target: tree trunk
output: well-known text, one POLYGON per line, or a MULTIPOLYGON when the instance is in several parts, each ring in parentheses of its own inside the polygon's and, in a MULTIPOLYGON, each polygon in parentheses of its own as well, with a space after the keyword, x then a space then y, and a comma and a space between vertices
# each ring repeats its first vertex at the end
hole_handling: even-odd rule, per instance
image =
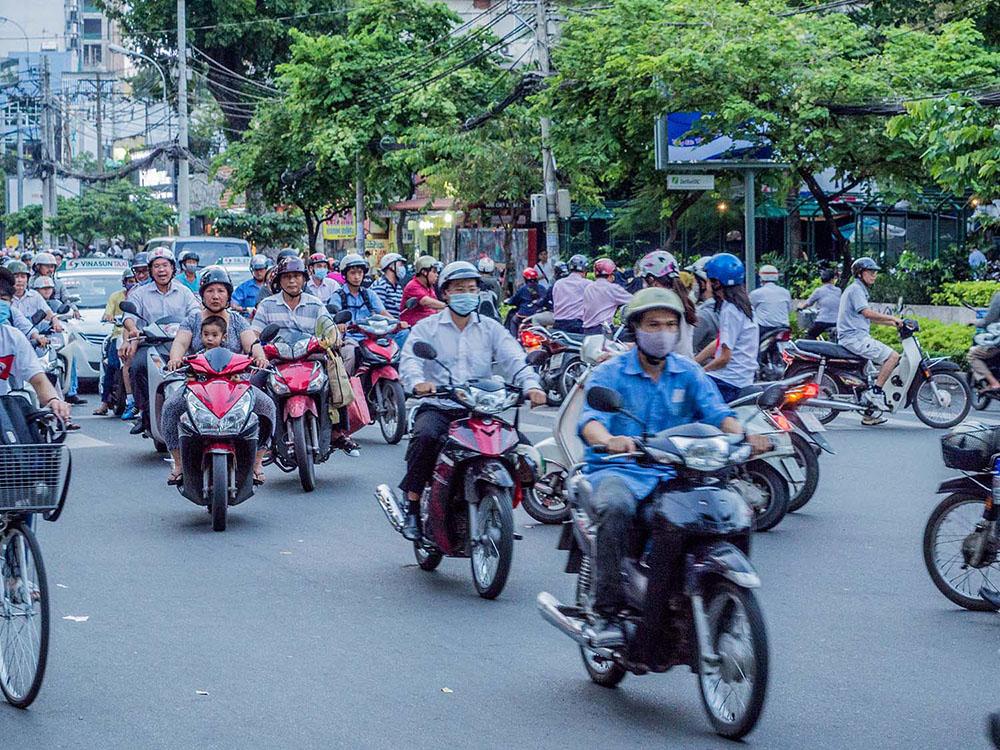
POLYGON ((406 225, 408 212, 405 210, 401 210, 399 221, 397 225, 396 238, 396 250, 399 254, 404 255, 403 231, 406 225))
POLYGON ((364 256, 365 250, 365 238, 364 223, 366 214, 365 199, 365 188, 360 154, 356 156, 355 197, 356 248, 356 252, 360 255, 364 256))
POLYGON ((669 252, 679 233, 679 221, 687 210, 691 208, 702 196, 704 191, 688 191, 683 197, 678 205, 667 218, 667 224, 669 232, 664 246, 664 250, 669 252))
MULTIPOLYGON (((814 175, 807 171, 801 169, 797 172, 809 189, 829 225, 834 243, 834 249, 841 258, 842 268, 841 279, 849 279, 852 260, 849 243, 843 235, 836 223, 832 208, 832 198, 823 191, 814 175)), ((835 195, 842 195, 844 190, 835 195)))
POLYGON ((318 214, 304 206, 298 204, 298 208, 302 211, 306 225, 307 233, 307 238, 309 255, 316 251, 316 247, 318 234, 321 223, 318 218, 318 214))

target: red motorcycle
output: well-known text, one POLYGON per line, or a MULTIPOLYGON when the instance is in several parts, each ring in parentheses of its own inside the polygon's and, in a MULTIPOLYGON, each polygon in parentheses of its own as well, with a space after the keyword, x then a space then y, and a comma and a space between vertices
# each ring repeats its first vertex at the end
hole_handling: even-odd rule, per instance
MULTIPOLYGON (((268 379, 268 390, 275 401, 277 412, 273 443, 269 461, 285 472, 297 470, 303 490, 309 492, 315 489, 315 464, 325 462, 332 451, 331 442, 333 426, 329 416, 328 379, 326 372, 326 351, 319 339, 308 333, 271 324, 265 327, 260 335, 265 354, 275 367, 268 379)), ((334 322, 347 322, 343 317, 334 322)), ((351 313, 346 313, 348 321, 351 313)))
POLYGON ((228 507, 242 503, 253 495, 253 470, 261 426, 253 411, 254 395, 245 375, 253 363, 250 358, 222 348, 217 348, 186 358, 188 376, 185 386, 186 411, 180 422, 180 448, 183 479, 179 487, 181 494, 196 504, 206 506, 211 514, 213 531, 225 531, 228 507))
POLYGON ((373 316, 361 323, 352 324, 347 330, 363 333, 365 337, 359 342, 356 375, 360 380, 372 420, 378 422, 384 438, 388 444, 393 445, 399 442, 406 430, 406 417, 405 396, 396 367, 399 359, 400 349, 393 337, 401 330, 398 321, 380 316, 373 316))
MULTIPOLYGON (((438 388, 433 397, 449 400, 469 414, 453 421, 438 458, 430 485, 425 489, 421 501, 422 538, 413 543, 419 568, 432 572, 444 557, 470 557, 474 585, 481 598, 494 599, 500 594, 507 580, 513 558, 513 508, 520 504, 525 488, 533 485, 541 459, 534 447, 518 442, 519 411, 512 423, 500 418, 503 411, 520 406, 523 398, 520 388, 492 379, 438 388)), ((404 502, 386 484, 377 486, 376 497, 392 527, 400 533, 404 523, 404 502)), ((413 354, 423 359, 436 359, 436 350, 425 342, 416 342, 413 354)))

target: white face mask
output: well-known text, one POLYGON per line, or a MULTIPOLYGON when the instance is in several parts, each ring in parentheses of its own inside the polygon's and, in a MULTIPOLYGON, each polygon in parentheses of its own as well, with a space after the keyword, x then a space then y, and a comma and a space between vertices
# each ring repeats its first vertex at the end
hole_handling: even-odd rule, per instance
POLYGON ((636 330, 636 343, 641 352, 653 359, 663 359, 675 350, 680 336, 679 331, 666 331, 648 332, 636 330))

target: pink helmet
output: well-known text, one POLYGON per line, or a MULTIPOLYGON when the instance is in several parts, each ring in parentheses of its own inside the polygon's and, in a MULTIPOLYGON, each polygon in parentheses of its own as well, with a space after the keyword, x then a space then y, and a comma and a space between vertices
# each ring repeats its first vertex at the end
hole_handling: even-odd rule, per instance
POLYGON ((610 258, 600 258, 594 262, 594 273, 598 276, 613 276, 616 269, 616 264, 610 258))
POLYGON ((656 250, 645 255, 638 263, 638 275, 643 278, 647 276, 652 276, 658 279, 679 277, 679 268, 674 256, 667 252, 660 250, 656 250))

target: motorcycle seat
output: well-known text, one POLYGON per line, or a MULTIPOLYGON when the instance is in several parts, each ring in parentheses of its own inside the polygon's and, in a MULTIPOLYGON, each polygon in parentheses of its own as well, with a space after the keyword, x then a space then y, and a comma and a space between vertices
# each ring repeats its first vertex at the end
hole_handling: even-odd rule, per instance
POLYGON ((797 340, 794 345, 799 349, 806 352, 819 355, 827 358, 856 360, 863 361, 863 358, 851 352, 839 344, 825 341, 813 340, 797 340))
POLYGON ((573 346, 580 347, 586 334, 569 333, 569 332, 556 330, 551 332, 550 335, 553 339, 560 340, 573 346))

